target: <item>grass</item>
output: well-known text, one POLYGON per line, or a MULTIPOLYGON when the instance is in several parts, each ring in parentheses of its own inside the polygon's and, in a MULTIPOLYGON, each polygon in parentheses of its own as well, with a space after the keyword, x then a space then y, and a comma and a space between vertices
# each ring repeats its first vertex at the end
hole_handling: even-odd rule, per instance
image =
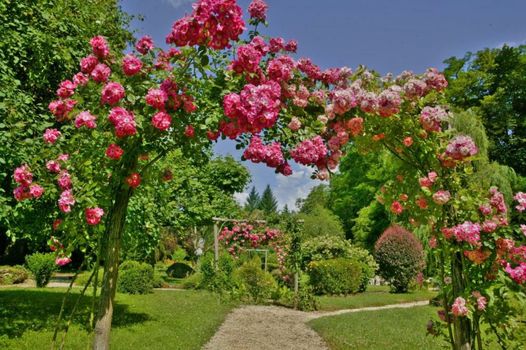
POLYGON ((446 344, 439 338, 426 336, 426 324, 429 319, 436 319, 436 308, 429 306, 424 306, 405 309, 394 309, 352 313, 316 319, 309 322, 310 326, 324 338, 331 350, 355 349, 366 350, 379 350, 383 349, 396 350, 409 350, 420 349, 433 350, 444 349, 441 345, 446 344))
POLYGON ((391 304, 411 302, 424 300, 428 300, 434 297, 437 293, 426 290, 421 290, 400 294, 389 293, 389 286, 369 286, 366 292, 348 296, 323 296, 319 298, 320 310, 329 311, 344 309, 351 309, 374 306, 381 306, 391 304))
MULTIPOLYGON (((157 291, 152 294, 144 295, 131 295, 117 294, 111 338, 111 346, 113 350, 124 349, 199 349, 210 339, 224 319, 226 315, 235 305, 231 303, 219 302, 218 298, 212 294, 202 291, 157 291)), ((0 349, 41 349, 50 347, 54 327, 63 297, 64 289, 0 289, 0 349)), ((86 326, 90 311, 91 299, 84 298, 74 319, 66 340, 66 349, 86 349, 90 339, 86 330, 86 326)), ((74 301, 70 300, 67 310, 71 310, 74 301)), ((74 296, 78 295, 78 291, 74 291, 74 296)))

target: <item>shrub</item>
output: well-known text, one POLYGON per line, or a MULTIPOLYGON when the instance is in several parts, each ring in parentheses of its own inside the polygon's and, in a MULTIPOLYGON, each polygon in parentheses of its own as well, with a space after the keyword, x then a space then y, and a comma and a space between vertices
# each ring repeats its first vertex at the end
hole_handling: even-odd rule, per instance
POLYGON ((313 292, 313 290, 311 286, 306 285, 299 288, 297 295, 291 290, 282 286, 282 293, 280 301, 283 305, 288 307, 295 308, 302 311, 316 311, 319 307, 319 303, 313 292))
POLYGON ((363 279, 362 268, 360 263, 353 259, 339 258, 334 259, 317 261, 312 261, 308 266, 307 270, 314 293, 319 295, 324 294, 352 294, 358 292, 363 279))
POLYGON ((184 278, 194 273, 194 269, 187 264, 181 262, 177 262, 168 267, 165 273, 169 276, 175 278, 184 278))
POLYGON ((46 286, 49 282, 51 278, 54 271, 56 271, 57 267, 55 263, 55 258, 54 254, 50 253, 45 254, 41 253, 35 253, 31 255, 26 257, 26 263, 27 267, 32 274, 36 282, 37 287, 41 288, 46 286))
POLYGON ((0 266, 0 285, 4 285, 15 284, 23 283, 28 277, 28 273, 26 269, 22 266, 0 266))
POLYGON ((272 294, 277 288, 277 283, 274 279, 271 274, 261 269, 261 261, 258 256, 243 264, 235 273, 239 280, 243 288, 250 300, 256 303, 261 303, 271 298, 272 294))
POLYGON ((352 259, 359 263, 362 270, 362 279, 359 291, 361 292, 365 291, 369 281, 375 275, 378 265, 371 254, 366 249, 352 245, 348 240, 339 237, 331 236, 324 236, 309 240, 303 244, 302 249, 303 262, 306 266, 312 261, 319 261, 337 258, 347 258, 352 259))
POLYGON ((219 257, 217 270, 215 269, 214 262, 214 255, 211 253, 207 254, 201 259, 200 270, 202 278, 201 287, 211 291, 216 292, 221 294, 234 292, 237 287, 237 283, 232 275, 235 268, 235 263, 233 258, 228 254, 221 254, 219 257))
POLYGON ((410 283, 425 266, 424 255, 422 245, 412 233, 399 226, 395 225, 388 228, 380 237, 375 245, 375 256, 380 268, 379 273, 382 277, 390 283, 393 292, 407 292, 410 283))
MULTIPOLYGON (((75 281, 76 286, 77 285, 82 286, 86 285, 87 282, 93 271, 91 270, 80 272, 75 281)), ((104 269, 102 268, 104 267, 100 267, 98 271, 97 283, 98 287, 102 287, 104 269)), ((94 276, 91 281, 90 286, 93 286, 95 282, 95 276, 94 276)))
POLYGON ((124 261, 119 268, 119 274, 117 288, 119 292, 131 294, 146 294, 152 291, 153 287, 153 268, 149 265, 145 263, 134 261, 124 261))
POLYGON ((182 281, 182 287, 185 289, 199 289, 202 285, 203 275, 199 272, 198 272, 189 276, 182 281))

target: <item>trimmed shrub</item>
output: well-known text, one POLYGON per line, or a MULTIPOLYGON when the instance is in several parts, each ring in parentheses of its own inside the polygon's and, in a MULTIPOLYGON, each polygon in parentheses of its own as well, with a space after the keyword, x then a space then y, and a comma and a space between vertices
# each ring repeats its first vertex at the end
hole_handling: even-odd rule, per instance
POLYGON ((239 269, 235 271, 235 274, 238 278, 246 294, 253 303, 261 303, 271 298, 272 294, 276 290, 278 286, 271 274, 261 269, 261 260, 257 257, 243 264, 239 269))
POLYGON ((184 278, 194 273, 194 271, 192 267, 191 267, 187 264, 179 262, 176 262, 169 267, 167 268, 166 273, 169 277, 178 278, 184 278))
POLYGON ((409 231, 397 225, 393 225, 384 231, 378 240, 375 245, 375 258, 379 265, 379 272, 380 276, 390 283, 392 291, 398 293, 407 292, 410 282, 424 269, 425 265, 424 254, 422 245, 416 237, 409 231))
POLYGON ((122 293, 133 294, 146 294, 151 292, 153 288, 153 274, 154 274, 152 266, 145 263, 134 261, 125 261, 120 266, 117 286, 117 290, 122 293))
POLYGON ((26 257, 26 264, 28 269, 32 274, 36 282, 37 287, 41 288, 46 286, 49 282, 52 276, 53 272, 57 270, 57 266, 55 263, 55 258, 54 254, 50 253, 45 254, 41 253, 35 253, 31 255, 26 257))
POLYGON ((23 283, 28 277, 28 271, 22 266, 16 265, 18 266, 0 266, 0 285, 6 285, 23 283))
POLYGON ((198 289, 201 287, 203 278, 201 273, 197 272, 189 276, 182 281, 182 287, 185 289, 198 289))
POLYGON ((233 293, 237 288, 237 283, 232 275, 235 268, 235 261, 229 254, 225 253, 219 256, 217 271, 214 266, 214 257, 213 253, 208 253, 201 258, 200 270, 202 278, 200 287, 215 292, 222 294, 225 293, 233 293))
POLYGON ((334 259, 318 261, 313 261, 308 265, 307 272, 310 278, 309 282, 313 289, 314 293, 318 295, 327 294, 353 294, 358 292, 363 279, 362 267, 360 263, 353 259, 339 258, 334 259))
POLYGON ((366 249, 352 245, 348 240, 334 236, 323 236, 305 242, 302 247, 303 264, 307 265, 312 261, 319 261, 337 258, 345 258, 352 259, 360 264, 362 271, 362 279, 359 291, 362 292, 366 290, 369 280, 375 276, 378 265, 371 254, 366 249))

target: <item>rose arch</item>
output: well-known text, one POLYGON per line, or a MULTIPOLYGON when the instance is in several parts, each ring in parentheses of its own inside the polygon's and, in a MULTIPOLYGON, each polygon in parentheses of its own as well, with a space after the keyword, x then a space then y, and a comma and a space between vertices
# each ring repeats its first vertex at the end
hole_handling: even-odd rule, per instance
MULTIPOLYGON (((56 100, 48 105, 55 118, 54 125, 44 132, 42 152, 13 171, 18 186, 13 192, 20 206, 29 204, 24 200, 56 202, 52 226, 58 264, 68 264, 73 249, 90 247, 105 270, 94 325, 94 349, 108 349, 119 261, 119 253, 129 200, 138 186, 154 186, 162 175, 152 173, 152 164, 177 148, 187 157, 200 157, 219 137, 234 140, 244 149, 243 158, 256 163, 263 163, 287 177, 292 171, 289 160, 315 168, 312 175, 325 181, 337 167, 348 142, 355 143, 363 153, 387 149, 404 164, 397 177, 386 184, 377 198, 396 215, 398 223, 409 225, 426 225, 431 233, 429 243, 441 266, 441 323, 430 324, 430 332, 445 332, 453 349, 482 348, 481 324, 486 323, 497 331, 504 319, 498 312, 506 300, 499 296, 503 288, 513 288, 526 282, 526 250, 524 235, 508 226, 508 211, 502 194, 495 188, 483 188, 471 180, 476 168, 478 147, 470 136, 459 133, 450 122, 453 117, 444 104, 443 92, 447 85, 444 75, 431 68, 419 76, 407 71, 397 77, 381 76, 362 67, 353 72, 347 68, 321 69, 308 58, 292 58, 298 46, 295 41, 259 36, 257 27, 266 23, 266 6, 262 0, 254 0, 249 8, 251 31, 246 33, 241 9, 234 0, 198 0, 192 13, 174 23, 165 41, 172 46, 167 50, 158 49, 147 35, 136 42, 134 53, 113 52, 103 37, 94 37, 90 42, 93 53, 81 60, 79 73, 58 87, 56 100)), ((515 196, 519 212, 526 208, 526 195, 520 193, 515 196)))

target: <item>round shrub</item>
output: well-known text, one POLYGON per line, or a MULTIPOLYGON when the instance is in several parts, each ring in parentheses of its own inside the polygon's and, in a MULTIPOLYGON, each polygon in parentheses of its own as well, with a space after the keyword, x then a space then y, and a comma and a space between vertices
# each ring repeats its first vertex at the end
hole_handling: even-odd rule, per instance
POLYGON ((379 274, 390 283, 392 291, 398 293, 407 292, 410 283, 425 266, 424 255, 422 245, 416 237, 409 231, 397 225, 393 225, 384 231, 384 232, 377 241, 375 245, 375 258, 379 265, 379 274))
POLYGON ((151 292, 153 288, 153 267, 145 263, 134 261, 126 261, 120 264, 117 288, 119 292, 131 294, 146 294, 151 292))
POLYGON ((271 298, 272 294, 277 288, 277 283, 274 279, 271 274, 261 269, 261 260, 257 257, 243 264, 235 273, 247 295, 254 303, 261 303, 271 298))
POLYGON ((363 279, 362 267, 360 263, 354 259, 340 258, 318 261, 313 261, 308 265, 307 270, 309 277, 309 282, 313 289, 313 292, 318 295, 327 294, 353 294, 358 292, 363 279))
POLYGON ((190 275, 194 272, 193 268, 188 265, 184 263, 178 262, 176 262, 167 268, 166 273, 169 276, 175 278, 184 278, 190 275))
POLYGON ((41 288, 46 286, 49 282, 52 276, 53 272, 57 270, 57 266, 55 263, 55 258, 54 254, 50 253, 45 254, 41 253, 35 253, 31 255, 26 257, 26 263, 27 267, 32 274, 36 282, 37 287, 41 288))
POLYGON ((28 272, 24 267, 20 266, 0 266, 0 285, 4 285, 15 284, 23 283, 28 277, 28 272))

